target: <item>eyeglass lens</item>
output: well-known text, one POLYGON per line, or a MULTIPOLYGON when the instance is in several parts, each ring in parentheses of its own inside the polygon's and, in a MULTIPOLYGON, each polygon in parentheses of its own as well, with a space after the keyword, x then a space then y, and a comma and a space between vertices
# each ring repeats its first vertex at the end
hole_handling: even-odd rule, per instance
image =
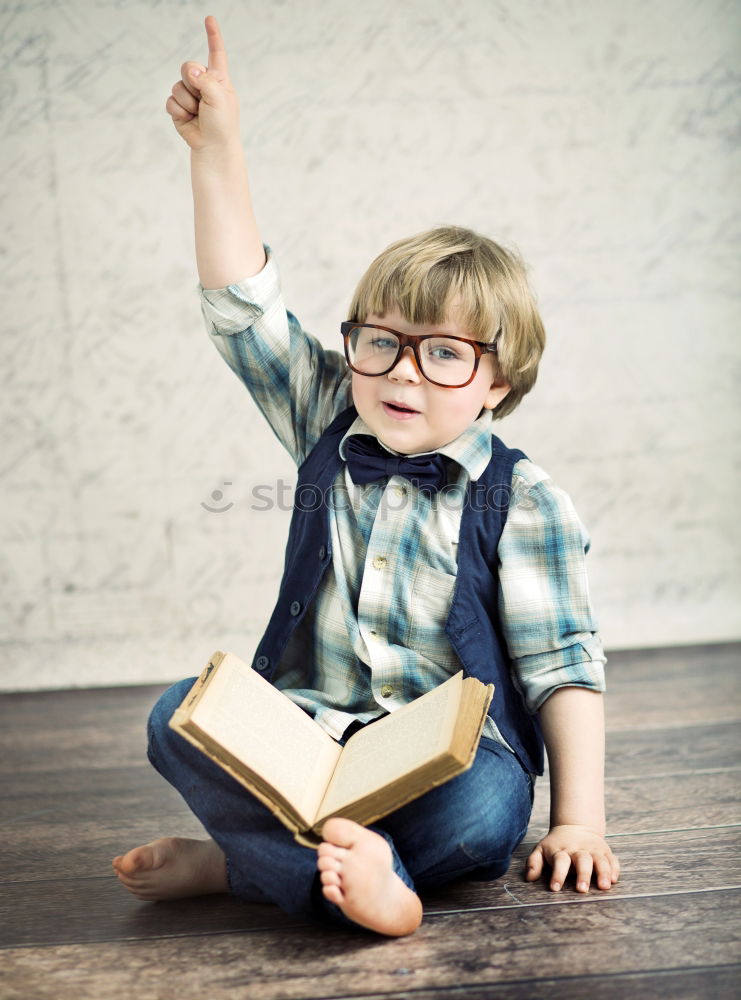
MULTIPOLYGON (((417 355, 421 370, 426 377, 442 385, 455 386, 466 382, 474 370, 476 362, 476 353, 472 345, 449 337, 441 336, 422 340, 417 345, 417 355)), ((371 327, 354 327, 348 339, 349 356, 351 365, 362 374, 377 375, 387 372, 395 365, 399 351, 399 339, 393 333, 371 327)))

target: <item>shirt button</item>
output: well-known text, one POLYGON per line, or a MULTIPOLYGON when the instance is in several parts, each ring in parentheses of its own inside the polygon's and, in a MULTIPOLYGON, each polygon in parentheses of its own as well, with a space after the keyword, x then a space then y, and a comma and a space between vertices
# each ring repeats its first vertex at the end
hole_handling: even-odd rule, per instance
POLYGON ((388 698, 392 695, 393 691, 393 686, 386 684, 381 687, 381 696, 384 698, 388 698))
POLYGON ((387 558, 380 556, 376 556, 373 560, 372 566, 377 570, 380 570, 385 568, 387 564, 387 558))
POLYGON ((289 610, 291 615, 296 617, 300 613, 301 609, 301 604, 297 601, 293 601, 290 606, 289 610))
POLYGON ((406 486, 399 485, 394 488, 394 492, 396 496, 401 497, 406 496, 407 492, 406 486))

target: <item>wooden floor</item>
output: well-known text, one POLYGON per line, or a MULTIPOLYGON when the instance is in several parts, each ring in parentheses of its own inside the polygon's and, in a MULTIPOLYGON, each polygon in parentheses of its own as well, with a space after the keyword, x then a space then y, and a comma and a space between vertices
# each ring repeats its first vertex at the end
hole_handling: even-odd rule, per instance
POLYGON ((538 782, 532 827, 507 876, 492 884, 459 883, 426 897, 426 917, 420 930, 410 938, 389 941, 363 932, 328 931, 300 924, 269 906, 247 905, 223 896, 173 903, 139 903, 118 886, 109 869, 112 855, 163 833, 201 834, 174 792, 149 767, 144 757, 143 725, 158 687, 0 695, 2 802, 0 938, 0 997, 4 1000, 100 1000, 318 998, 413 1000, 524 998, 720 998, 741 996, 740 900, 741 644, 612 654, 609 667, 607 788, 611 843, 621 859, 624 874, 612 893, 580 897, 569 886, 558 896, 521 879, 527 848, 547 829, 548 780, 538 782))

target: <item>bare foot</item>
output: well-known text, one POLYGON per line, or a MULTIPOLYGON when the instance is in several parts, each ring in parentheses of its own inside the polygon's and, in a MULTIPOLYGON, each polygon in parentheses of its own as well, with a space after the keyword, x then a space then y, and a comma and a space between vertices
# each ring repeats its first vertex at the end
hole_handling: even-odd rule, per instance
POLYGON ((134 849, 113 859, 112 866, 121 883, 138 898, 144 900, 168 900, 213 893, 223 893, 228 891, 225 856, 213 840, 199 840, 167 837, 134 849))
POLYGON ((338 906, 348 918, 364 927, 388 936, 401 936, 410 934, 418 928, 422 918, 422 906, 418 897, 393 871, 391 849, 383 837, 349 820, 334 817, 325 823, 322 831, 323 843, 319 846, 317 866, 321 874, 322 890, 326 899, 338 906))

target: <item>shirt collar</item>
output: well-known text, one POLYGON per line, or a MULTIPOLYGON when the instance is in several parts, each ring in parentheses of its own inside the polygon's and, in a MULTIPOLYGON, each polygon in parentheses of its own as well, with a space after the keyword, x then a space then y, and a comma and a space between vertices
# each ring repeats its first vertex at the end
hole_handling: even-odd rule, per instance
MULTIPOLYGON (((483 473, 491 459, 492 411, 485 409, 474 422, 454 440, 438 449, 438 453, 453 460, 465 470, 472 481, 477 480, 483 473)), ((345 444, 350 436, 361 435, 376 436, 359 415, 347 430, 339 445, 340 456, 344 462, 346 458, 345 444)), ((380 440, 379 444, 393 455, 399 454, 386 447, 380 440)))

